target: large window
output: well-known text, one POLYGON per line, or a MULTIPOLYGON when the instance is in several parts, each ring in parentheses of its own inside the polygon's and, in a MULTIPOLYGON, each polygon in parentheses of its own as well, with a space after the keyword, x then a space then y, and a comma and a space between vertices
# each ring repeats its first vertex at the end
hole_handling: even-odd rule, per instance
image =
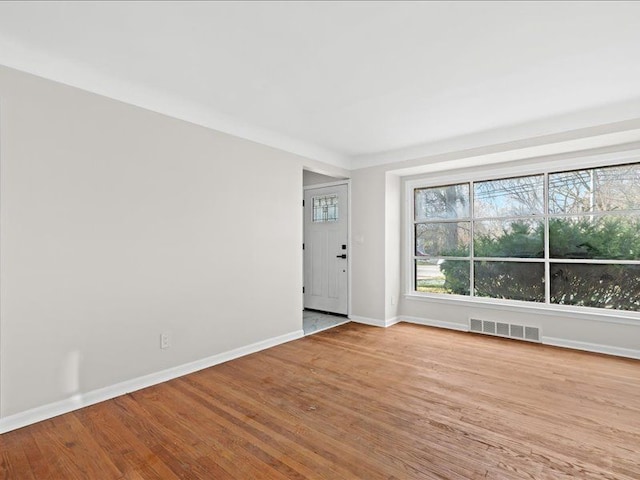
POLYGON ((612 166, 417 188, 413 188, 413 289, 418 292, 444 294, 634 311, 640 310, 640 163, 612 166))

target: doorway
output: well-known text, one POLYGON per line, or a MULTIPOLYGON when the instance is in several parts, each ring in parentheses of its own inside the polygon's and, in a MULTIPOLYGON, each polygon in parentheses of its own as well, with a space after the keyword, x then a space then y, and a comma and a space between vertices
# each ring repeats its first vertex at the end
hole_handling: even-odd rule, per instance
POLYGON ((331 324, 332 315, 335 325, 344 323, 349 312, 349 270, 350 266, 349 243, 349 185, 347 179, 304 186, 304 220, 303 261, 304 265, 303 286, 303 303, 305 311, 305 322, 322 314, 323 323, 331 324))

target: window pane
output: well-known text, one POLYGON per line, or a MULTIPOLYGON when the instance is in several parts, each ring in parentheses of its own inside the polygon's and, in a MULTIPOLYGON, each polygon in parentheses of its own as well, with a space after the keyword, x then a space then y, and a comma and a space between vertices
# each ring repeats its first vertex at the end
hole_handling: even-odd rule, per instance
POLYGON ((423 256, 469 256, 470 244, 470 222, 436 222, 438 223, 416 224, 415 228, 416 250, 416 255, 423 256))
POLYGON ((591 259, 613 259, 640 260, 640 216, 612 216, 590 216, 555 218, 549 220, 550 257, 554 258, 591 259))
POLYGON ((492 181, 478 182, 474 184, 474 214, 475 218, 489 217, 522 216, 543 213, 544 185, 544 175, 530 176, 504 179, 492 181))
POLYGON ((415 219, 419 221, 433 219, 444 219, 467 218, 470 216, 469 205, 469 184, 459 184, 447 186, 419 189, 414 190, 415 200, 415 219))
POLYGON ((549 174, 549 213, 576 213, 596 211, 607 211, 640 209, 640 164, 590 169, 549 174))
POLYGON ((591 195, 592 176, 593 170, 582 170, 578 171, 549 174, 549 213, 575 213, 588 211, 592 211, 591 203, 595 202, 595 196, 591 195))
POLYGON ((506 299, 541 302, 545 302, 544 273, 544 263, 477 261, 474 264, 474 292, 476 296, 506 299))
POLYGON ((470 289, 470 262, 461 260, 428 259, 415 260, 415 280, 416 290, 420 292, 439 293, 465 295, 469 295, 470 289))
POLYGON ((550 276, 551 302, 558 304, 572 305, 635 311, 640 310, 640 265, 569 264, 551 264, 550 276))
POLYGON ((475 222, 474 253, 476 257, 505 257, 528 258, 544 258, 544 222, 537 220, 518 220, 512 221, 489 220, 475 222))
POLYGON ((313 197, 313 222, 332 222, 338 220, 338 194, 333 194, 331 195, 313 197))

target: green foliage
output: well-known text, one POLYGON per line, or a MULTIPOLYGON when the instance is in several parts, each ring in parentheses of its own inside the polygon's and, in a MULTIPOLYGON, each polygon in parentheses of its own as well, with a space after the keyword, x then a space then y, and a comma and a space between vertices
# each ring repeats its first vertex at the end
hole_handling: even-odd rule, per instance
POLYGON ((527 263, 484 261, 476 261, 475 266, 475 295, 484 297, 499 298, 529 301, 544 302, 545 298, 544 281, 544 263, 527 263))
POLYGON ((636 311, 640 309, 640 265, 574 264, 552 264, 551 277, 551 299, 552 303, 636 311))
POLYGON ((440 266, 441 271, 445 275, 444 288, 445 292, 462 295, 469 295, 470 287, 470 266, 468 261, 457 261, 445 260, 440 266))
POLYGON ((530 258, 544 258, 544 226, 541 222, 537 222, 535 229, 530 223, 521 221, 510 222, 509 228, 502 229, 499 235, 493 234, 476 234, 474 242, 475 257, 507 257, 530 258))
POLYGON ((640 259, 640 219, 614 216, 592 217, 553 219, 549 220, 550 248, 550 258, 570 258, 607 259, 612 260, 619 259, 636 260, 640 259))
MULTIPOLYGON (((613 215, 601 217, 559 218, 549 220, 550 254, 551 259, 604 259, 608 260, 629 259, 640 260, 640 219, 613 215)), ((552 262, 551 267, 551 301, 555 303, 640 311, 640 265, 564 264, 552 262)), ((475 294, 481 296, 544 302, 544 265, 540 263, 477 261, 475 265, 475 294)), ((474 246, 476 257, 543 258, 544 226, 523 222, 513 222, 499 234, 476 235, 474 246)), ((445 261, 440 267, 445 277, 444 286, 451 293, 469 295, 469 271, 467 262, 445 261)), ((452 252, 446 255, 456 255, 452 252)))
MULTIPOLYGON (((640 310, 640 265, 576 264, 559 264, 553 263, 551 273, 551 299, 553 303, 625 310, 640 310)), ((640 260, 640 219, 623 216, 605 216, 603 217, 592 217, 553 219, 549 221, 550 235, 550 254, 552 258, 561 258, 619 260, 640 260)))

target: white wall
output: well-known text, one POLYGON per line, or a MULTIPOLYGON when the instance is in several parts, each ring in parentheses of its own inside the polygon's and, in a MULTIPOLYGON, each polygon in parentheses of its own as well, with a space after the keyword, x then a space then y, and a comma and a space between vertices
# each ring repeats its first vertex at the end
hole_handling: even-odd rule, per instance
POLYGON ((344 176, 336 177, 323 174, 307 170, 303 170, 303 185, 308 186, 326 183, 333 182, 345 178, 344 176))
POLYGON ((385 299, 386 293, 385 266, 385 213, 386 209, 385 198, 385 176, 376 169, 361 169, 352 172, 351 180, 352 244, 351 261, 352 286, 351 295, 352 315, 377 320, 385 320, 385 299))
MULTIPOLYGON (((639 325, 627 322, 605 322, 597 318, 534 314, 412 300, 400 295, 394 306, 390 298, 402 290, 402 176, 465 165, 469 158, 486 158, 488 163, 509 160, 533 146, 553 144, 553 138, 533 139, 366 168, 349 172, 0 66, 0 422, 34 408, 70 400, 102 388, 301 330, 302 288, 302 199, 303 169, 352 180, 352 315, 384 323, 396 317, 419 321, 447 322, 463 327, 471 313, 541 326, 545 336, 574 344, 601 345, 615 352, 638 351, 639 325), (167 351, 159 349, 159 333, 171 331, 173 345, 167 351)), ((629 139, 628 130, 639 122, 579 132, 586 139, 600 134, 629 139)), ((557 139, 570 142, 579 137, 565 132, 557 139)))
POLYGON ((401 248, 402 218, 400 214, 402 210, 402 184, 400 176, 387 172, 385 176, 385 320, 395 319, 398 315, 401 296, 401 256, 402 252, 401 248))
POLYGON ((619 124, 619 132, 609 125, 573 132, 563 132, 557 136, 558 142, 554 145, 553 138, 526 139, 508 144, 490 145, 470 151, 456 151, 441 155, 358 169, 352 171, 352 195, 354 244, 352 313, 355 320, 385 326, 397 319, 407 321, 467 330, 469 317, 517 323, 541 327, 544 342, 640 358, 640 319, 629 318, 623 311, 618 316, 561 312, 551 309, 543 312, 525 308, 504 308, 493 305, 457 304, 404 295, 408 291, 404 248, 407 232, 404 211, 408 201, 405 195, 404 180, 414 178, 421 172, 421 177, 437 175, 445 179, 455 175, 481 171, 487 168, 511 168, 512 175, 521 168, 531 168, 543 161, 567 159, 586 155, 586 151, 579 151, 581 145, 594 146, 599 135, 605 135, 600 152, 609 152, 625 148, 638 147, 638 143, 614 146, 615 138, 629 140, 638 137, 638 120, 619 124), (571 149, 578 151, 537 158, 536 151, 542 155, 555 152, 567 152, 571 149), (398 305, 391 304, 399 290, 401 292, 398 305), (357 241, 358 233, 365 239, 360 246, 357 241))
POLYGON ((347 172, 287 153, 0 66, 1 255, 0 302, 0 417, 4 418, 131 379, 278 336, 299 332, 302 327, 302 223, 301 208, 303 167, 314 168, 344 176, 347 172), (171 332, 171 349, 159 349, 159 333, 171 332))

